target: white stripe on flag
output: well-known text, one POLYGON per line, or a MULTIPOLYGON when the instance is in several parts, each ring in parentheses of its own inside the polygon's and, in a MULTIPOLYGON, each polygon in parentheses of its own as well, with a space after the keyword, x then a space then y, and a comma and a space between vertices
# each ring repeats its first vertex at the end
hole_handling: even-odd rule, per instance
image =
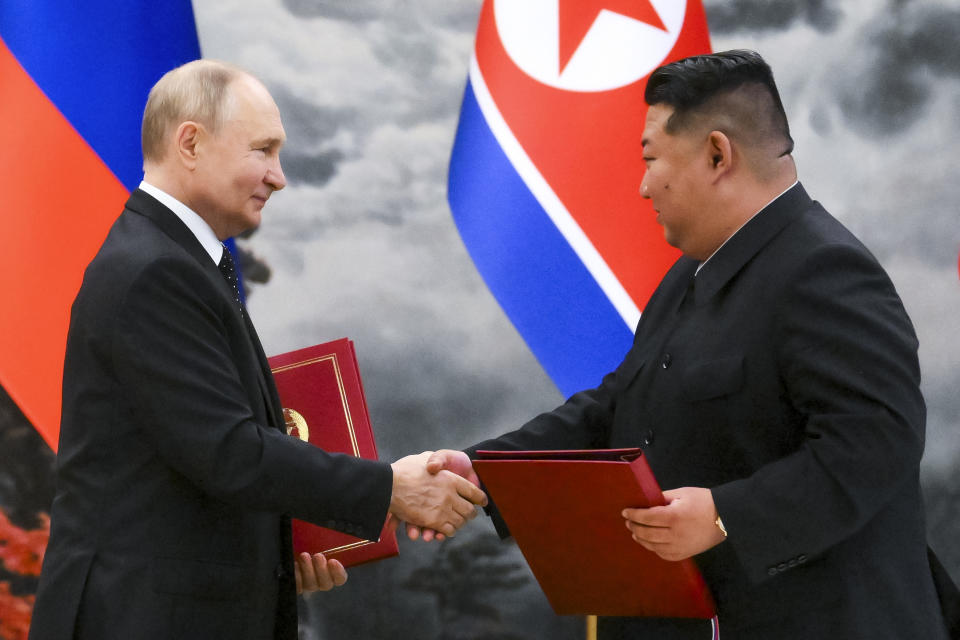
POLYGON ((506 123, 489 92, 474 54, 471 59, 469 75, 473 90, 486 121, 501 147, 525 183, 615 308, 632 333, 636 328, 641 312, 610 268, 528 156, 506 123))

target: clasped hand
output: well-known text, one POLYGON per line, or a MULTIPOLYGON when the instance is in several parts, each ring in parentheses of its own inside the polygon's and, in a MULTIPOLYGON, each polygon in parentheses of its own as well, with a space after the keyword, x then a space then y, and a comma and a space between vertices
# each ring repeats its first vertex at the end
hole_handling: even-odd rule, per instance
POLYGON ((430 529, 446 536, 453 536, 459 528, 476 515, 476 506, 485 506, 488 498, 478 487, 479 482, 474 475, 469 479, 456 472, 435 464, 433 470, 428 470, 428 461, 434 452, 425 452, 415 456, 408 456, 393 463, 393 493, 390 505, 390 513, 398 520, 406 522, 410 526, 430 529))
MULTIPOLYGON (((717 513, 711 491, 705 488, 687 487, 663 492, 668 505, 651 508, 626 508, 621 513, 627 528, 636 542, 667 560, 678 561, 701 553, 724 541, 725 536, 715 524, 717 513)), ((461 451, 440 450, 428 457, 426 469, 430 474, 446 470, 468 479, 472 483, 479 486, 480 482, 467 455, 461 451)), ((407 523, 407 534, 410 539, 421 537, 426 541, 444 539, 444 532, 407 523)))
POLYGON ((321 553, 317 553, 312 556, 308 553, 302 552, 295 557, 294 568, 295 572, 296 590, 298 594, 316 591, 327 591, 343 585, 347 579, 347 574, 345 569, 339 561, 334 559, 328 559, 321 553))
POLYGON ((711 491, 705 488, 685 487, 663 492, 668 505, 648 508, 626 508, 621 513, 635 541, 666 560, 679 561, 701 553, 724 541, 725 536, 715 523, 717 513, 711 491))

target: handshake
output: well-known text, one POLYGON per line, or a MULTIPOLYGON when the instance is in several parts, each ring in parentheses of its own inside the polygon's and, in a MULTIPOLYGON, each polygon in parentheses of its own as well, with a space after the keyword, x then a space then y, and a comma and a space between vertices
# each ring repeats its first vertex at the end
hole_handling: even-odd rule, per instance
MULTIPOLYGON (((408 535, 412 540, 422 536, 425 541, 442 540, 447 536, 454 536, 457 530, 477 515, 476 506, 487 506, 487 497, 479 488, 479 480, 468 457, 462 451, 442 450, 404 457, 391 464, 393 471, 393 484, 388 519, 389 526, 395 529, 401 522, 405 522, 408 535)), ((337 559, 328 559, 321 553, 311 555, 305 552, 296 556, 294 566, 297 593, 324 591, 343 585, 347 579, 346 570, 337 559)))
POLYGON ((391 521, 395 524, 403 520, 407 525, 407 534, 412 539, 422 536, 427 541, 455 535, 456 531, 477 514, 475 506, 487 506, 487 497, 479 488, 479 480, 472 468, 469 458, 462 451, 442 450, 402 458, 391 464, 393 471, 393 491, 389 508, 391 521))

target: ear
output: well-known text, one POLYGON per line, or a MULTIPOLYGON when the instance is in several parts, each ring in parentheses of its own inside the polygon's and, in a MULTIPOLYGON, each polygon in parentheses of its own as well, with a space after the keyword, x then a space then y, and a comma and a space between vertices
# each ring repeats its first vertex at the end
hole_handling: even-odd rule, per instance
POLYGON ((710 165, 713 171, 717 173, 717 177, 728 172, 732 169, 733 163, 732 143, 729 137, 723 131, 715 130, 708 135, 707 144, 707 148, 710 158, 710 165))
POLYGON ((196 166, 201 138, 202 138, 206 131, 198 124, 192 121, 187 121, 180 124, 177 129, 175 141, 176 143, 176 154, 179 159, 189 170, 193 170, 196 166))

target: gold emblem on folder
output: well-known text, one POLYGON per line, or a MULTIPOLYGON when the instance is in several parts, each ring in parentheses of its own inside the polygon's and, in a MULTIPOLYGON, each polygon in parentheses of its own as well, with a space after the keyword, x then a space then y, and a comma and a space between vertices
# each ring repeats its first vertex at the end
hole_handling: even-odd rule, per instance
POLYGON ((309 442, 309 429, 306 421, 300 413, 292 409, 284 408, 283 411, 287 434, 292 436, 297 437, 305 442, 309 442))

